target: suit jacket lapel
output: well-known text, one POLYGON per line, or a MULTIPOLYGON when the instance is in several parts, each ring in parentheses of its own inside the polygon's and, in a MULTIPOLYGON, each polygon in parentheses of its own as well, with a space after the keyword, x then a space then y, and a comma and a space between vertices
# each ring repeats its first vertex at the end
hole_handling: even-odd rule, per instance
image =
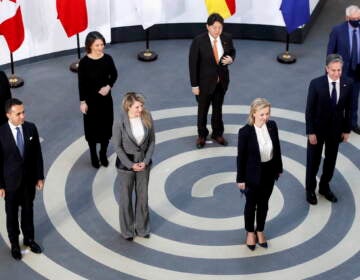
POLYGON ((259 145, 257 138, 256 132, 255 129, 255 125, 252 125, 251 128, 251 134, 250 143, 254 143, 252 144, 255 145, 256 152, 256 156, 257 156, 259 162, 261 162, 260 152, 259 145))
POLYGON ((213 64, 217 65, 217 63, 214 56, 213 52, 213 48, 209 34, 207 32, 205 39, 208 51, 211 55, 212 59, 213 60, 211 60, 213 64))
POLYGON ((276 135, 274 134, 274 130, 272 126, 271 126, 269 122, 266 123, 267 127, 271 140, 273 144, 273 147, 275 142, 276 138, 276 135))
POLYGON ((24 159, 27 152, 28 148, 28 147, 30 140, 31 135, 29 131, 29 128, 25 122, 22 126, 23 133, 24 147, 24 159))
POLYGON ((349 52, 347 53, 350 59, 351 55, 350 42, 349 33, 349 27, 347 21, 345 24, 344 22, 344 26, 342 34, 344 34, 344 42, 346 46, 346 50, 349 52))
POLYGON ((343 102, 344 96, 344 92, 347 88, 348 87, 347 82, 346 84, 342 78, 340 80, 340 88, 339 99, 337 103, 338 106, 341 103, 339 102, 343 102))
POLYGON ((123 119, 124 120, 125 130, 129 137, 132 142, 136 145, 137 145, 137 142, 132 132, 129 118, 125 113, 123 119))
POLYGON ((142 140, 139 144, 140 147, 144 142, 147 137, 148 137, 149 130, 144 124, 142 120, 142 123, 144 131, 144 136, 142 140))
POLYGON ((19 157, 22 158, 20 152, 20 151, 17 145, 10 127, 8 123, 7 125, 7 130, 6 137, 8 138, 8 142, 10 146, 12 146, 13 149, 15 149, 19 157))

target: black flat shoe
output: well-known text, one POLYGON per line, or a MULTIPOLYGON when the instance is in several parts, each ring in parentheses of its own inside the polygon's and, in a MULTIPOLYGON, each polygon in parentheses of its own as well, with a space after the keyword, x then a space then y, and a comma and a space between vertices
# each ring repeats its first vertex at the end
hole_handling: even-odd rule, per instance
POLYGON ((319 191, 319 194, 323 195, 327 200, 333 203, 336 203, 338 200, 336 196, 335 196, 331 190, 329 190, 325 192, 319 191))
POLYGON ((33 240, 24 240, 24 246, 25 246, 29 247, 32 252, 38 254, 42 253, 42 250, 40 246, 33 240))
POLYGON ((108 159, 105 153, 104 156, 101 152, 99 156, 101 165, 105 167, 108 167, 109 163, 108 159))
POLYGON ((20 261, 22 258, 21 249, 20 251, 20 246, 18 245, 12 245, 11 248, 11 254, 14 259, 20 261))
POLYGON ((92 166, 96 169, 99 169, 100 167, 99 161, 97 160, 91 160, 91 162, 92 166))
POLYGON ((308 203, 312 205, 316 205, 317 203, 317 198, 314 192, 307 191, 306 194, 306 199, 308 203))

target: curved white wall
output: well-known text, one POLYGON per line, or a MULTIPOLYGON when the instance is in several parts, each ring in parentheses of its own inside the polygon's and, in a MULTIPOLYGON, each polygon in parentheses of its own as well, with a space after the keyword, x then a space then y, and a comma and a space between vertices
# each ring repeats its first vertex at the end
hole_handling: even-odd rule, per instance
MULTIPOLYGON (((76 48, 76 37, 67 38, 67 37, 60 23, 57 19, 56 4, 56 0, 39 0, 35 1, 25 0, 18 0, 21 6, 25 28, 25 40, 21 47, 14 54, 14 61, 54 52, 76 48)), ((87 0, 89 24, 88 29, 80 34, 81 44, 83 46, 84 38, 89 30, 99 30, 105 37, 108 42, 110 38, 111 27, 115 27, 139 25, 141 22, 135 8, 134 0, 87 0)), ((279 8, 282 0, 237 0, 237 13, 232 17, 226 20, 227 22, 271 25, 280 26, 285 26, 279 8)), ((204 22, 207 17, 207 13, 204 0, 183 0, 185 3, 185 12, 179 16, 167 22, 172 23, 197 22, 204 22)), ((0 65, 10 62, 9 52, 3 36, 0 36, 0 65)), ((320 0, 310 0, 311 12, 320 0)))

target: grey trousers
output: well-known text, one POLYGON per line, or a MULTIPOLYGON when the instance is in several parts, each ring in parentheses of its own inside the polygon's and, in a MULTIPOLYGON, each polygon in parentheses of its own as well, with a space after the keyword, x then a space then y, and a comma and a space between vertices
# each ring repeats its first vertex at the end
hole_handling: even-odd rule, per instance
POLYGON ((150 233, 150 227, 148 203, 148 186, 150 170, 148 165, 145 170, 139 172, 123 170, 124 169, 118 169, 120 185, 119 217, 121 233, 124 238, 134 237, 135 235, 144 236, 150 233), (135 188, 135 214, 133 209, 132 196, 135 188))

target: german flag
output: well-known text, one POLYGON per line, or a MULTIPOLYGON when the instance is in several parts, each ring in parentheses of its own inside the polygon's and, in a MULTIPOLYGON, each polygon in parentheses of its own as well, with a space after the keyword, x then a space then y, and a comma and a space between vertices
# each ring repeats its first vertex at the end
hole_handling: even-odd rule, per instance
POLYGON ((232 16, 236 11, 236 0, 205 0, 206 6, 207 6, 208 14, 217 13, 219 13, 223 18, 227 18, 232 16))

